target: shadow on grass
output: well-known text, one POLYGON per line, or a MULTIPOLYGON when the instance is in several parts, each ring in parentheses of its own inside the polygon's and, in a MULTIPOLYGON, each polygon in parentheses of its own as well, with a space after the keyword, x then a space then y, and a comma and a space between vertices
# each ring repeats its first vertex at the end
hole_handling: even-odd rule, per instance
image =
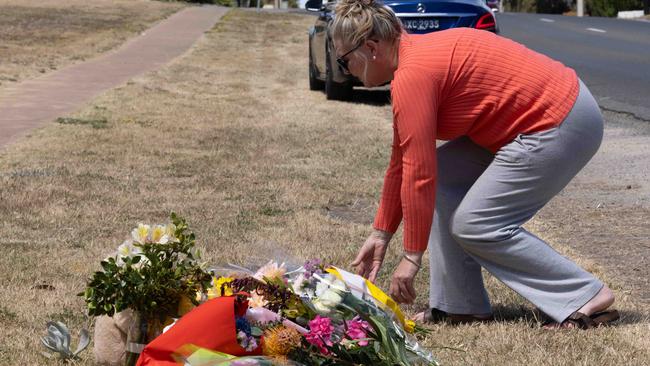
POLYGON ((621 318, 614 325, 626 325, 642 323, 647 323, 649 320, 648 314, 642 313, 637 311, 625 310, 619 310, 621 318))
POLYGON ((380 106, 390 105, 391 101, 390 96, 390 89, 355 89, 352 98, 351 103, 355 103, 371 105, 380 106))
POLYGON ((536 309, 519 305, 508 305, 498 304, 492 306, 495 321, 500 322, 513 322, 517 321, 526 322, 530 324, 533 324, 546 321, 548 319, 543 313, 536 309))
MULTIPOLYGON (((538 327, 548 321, 552 321, 552 319, 538 309, 518 305, 495 305, 493 308, 494 317, 496 322, 524 322, 528 324, 532 327, 538 327)), ((614 326, 636 324, 648 321, 648 315, 632 310, 619 310, 620 315, 620 319, 611 325, 614 326)))
MULTIPOLYGON (((337 100, 337 102, 357 104, 363 104, 377 106, 381 106, 390 105, 391 103, 390 89, 387 87, 381 87, 376 89, 356 88, 353 90, 351 100, 337 100)), ((325 95, 324 91, 322 95, 325 95)))

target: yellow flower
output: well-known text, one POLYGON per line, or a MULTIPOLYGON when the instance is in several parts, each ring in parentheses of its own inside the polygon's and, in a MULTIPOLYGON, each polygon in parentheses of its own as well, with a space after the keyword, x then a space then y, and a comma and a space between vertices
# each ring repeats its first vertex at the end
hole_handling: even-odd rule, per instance
POLYGON ((231 277, 220 277, 218 278, 213 278, 213 287, 208 290, 208 298, 211 299, 216 297, 225 296, 232 296, 233 294, 231 283, 234 279, 231 277))
POLYGON ((151 226, 140 223, 137 228, 132 229, 132 234, 131 234, 134 241, 138 243, 143 244, 145 243, 149 234, 150 228, 150 227, 151 226))
POLYGON ((409 333, 414 333, 416 324, 414 321, 410 320, 405 320, 405 330, 409 333))
POLYGON ((263 335, 263 354, 271 356, 286 356, 289 352, 295 348, 300 347, 301 343, 301 335, 297 330, 283 326, 280 326, 272 328, 266 330, 263 335))
POLYGON ((171 224, 166 225, 165 228, 165 234, 169 239, 169 241, 176 242, 174 241, 178 241, 175 235, 176 231, 176 227, 175 225, 170 223, 171 224))

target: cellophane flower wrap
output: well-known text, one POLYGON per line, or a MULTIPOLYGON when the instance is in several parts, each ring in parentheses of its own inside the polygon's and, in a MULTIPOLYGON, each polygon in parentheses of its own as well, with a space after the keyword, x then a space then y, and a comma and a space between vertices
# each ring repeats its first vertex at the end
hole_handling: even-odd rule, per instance
POLYGON ((242 348, 247 349, 260 345, 263 356, 236 358, 211 350, 201 349, 187 345, 194 352, 188 352, 187 348, 177 354, 181 361, 191 366, 230 365, 284 364, 314 366, 331 365, 438 365, 432 354, 420 346, 413 335, 404 330, 413 330, 413 324, 406 321, 395 303, 365 279, 337 268, 324 266, 319 260, 311 260, 299 267, 291 270, 282 263, 271 261, 257 270, 250 270, 232 265, 218 269, 214 282, 215 286, 210 292, 218 296, 227 296, 231 294, 245 298, 248 305, 245 316, 237 319, 237 340, 242 348))

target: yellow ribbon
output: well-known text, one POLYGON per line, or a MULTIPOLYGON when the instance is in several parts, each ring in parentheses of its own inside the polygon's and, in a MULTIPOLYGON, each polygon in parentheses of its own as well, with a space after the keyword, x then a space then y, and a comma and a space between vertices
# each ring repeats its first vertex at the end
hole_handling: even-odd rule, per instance
MULTIPOLYGON (((397 318, 408 333, 413 333, 415 328, 415 322, 411 320, 406 319, 398 304, 391 298, 369 280, 364 279, 366 287, 370 296, 393 311, 397 318)), ((342 276, 336 268, 332 267, 328 267, 326 271, 341 280, 345 282, 342 276)))

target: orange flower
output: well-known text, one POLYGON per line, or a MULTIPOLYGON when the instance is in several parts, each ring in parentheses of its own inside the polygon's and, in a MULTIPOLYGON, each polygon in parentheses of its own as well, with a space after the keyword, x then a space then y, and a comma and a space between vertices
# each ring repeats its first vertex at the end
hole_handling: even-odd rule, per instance
POLYGON ((270 356, 285 356, 292 350, 300 346, 302 337, 297 330, 283 326, 279 326, 265 330, 263 336, 263 354, 270 356))

